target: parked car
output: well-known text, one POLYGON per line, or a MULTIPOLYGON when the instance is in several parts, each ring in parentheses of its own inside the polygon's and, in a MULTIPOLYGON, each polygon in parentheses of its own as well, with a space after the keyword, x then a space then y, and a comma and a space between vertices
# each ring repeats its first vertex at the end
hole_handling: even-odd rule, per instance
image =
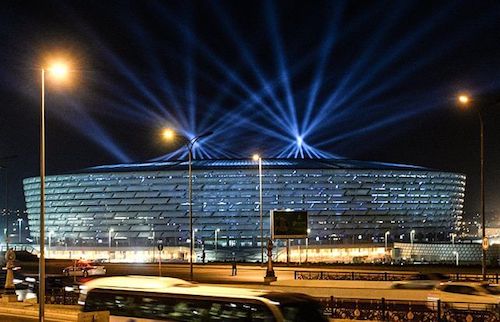
POLYGON ((425 274, 417 274, 409 276, 407 280, 397 281, 392 284, 392 288, 403 289, 432 289, 439 285, 441 282, 450 281, 450 276, 439 273, 429 273, 425 274))
POLYGON ((486 310, 499 309, 500 301, 500 286, 496 285, 473 282, 448 282, 439 284, 433 291, 428 294, 428 300, 431 306, 436 301, 440 299, 444 306, 454 309, 471 310, 486 310))
POLYGON ((83 261, 78 261, 75 265, 67 267, 63 269, 63 274, 66 276, 82 276, 84 277, 100 275, 106 275, 106 269, 104 266, 89 262, 83 261))

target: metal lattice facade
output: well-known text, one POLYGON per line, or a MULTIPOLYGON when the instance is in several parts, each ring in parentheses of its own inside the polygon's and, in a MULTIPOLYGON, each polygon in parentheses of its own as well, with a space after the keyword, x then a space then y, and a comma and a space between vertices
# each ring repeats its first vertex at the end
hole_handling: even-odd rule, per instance
MULTIPOLYGON (((410 231, 414 229, 416 240, 429 241, 446 239, 454 227, 457 216, 462 214, 465 189, 465 175, 438 171, 418 167, 343 160, 277 160, 263 160, 263 201, 265 238, 269 235, 269 209, 284 209, 307 210, 309 214, 310 244, 366 242, 383 242, 385 232, 389 231, 391 240, 408 240, 410 231)), ((111 228, 112 238, 124 246, 146 246, 160 239, 167 245, 185 245, 189 237, 189 224, 187 194, 188 179, 186 161, 129 165, 103 166, 84 170, 80 173, 48 176, 46 180, 46 225, 55 243, 71 245, 107 245, 111 228)), ((219 246, 260 247, 258 170, 254 162, 243 160, 205 160, 193 162, 193 213, 196 243, 214 244, 215 229, 219 229, 219 246)), ((25 197, 32 235, 37 238, 39 234, 39 177, 24 179, 25 197)))

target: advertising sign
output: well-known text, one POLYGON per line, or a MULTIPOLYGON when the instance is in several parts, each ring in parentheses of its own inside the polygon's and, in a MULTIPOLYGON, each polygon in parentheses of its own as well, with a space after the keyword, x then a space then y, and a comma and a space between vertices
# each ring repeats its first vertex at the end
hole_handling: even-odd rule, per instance
POLYGON ((303 238, 307 238, 308 220, 308 215, 306 211, 271 210, 271 224, 272 238, 275 239, 303 238))

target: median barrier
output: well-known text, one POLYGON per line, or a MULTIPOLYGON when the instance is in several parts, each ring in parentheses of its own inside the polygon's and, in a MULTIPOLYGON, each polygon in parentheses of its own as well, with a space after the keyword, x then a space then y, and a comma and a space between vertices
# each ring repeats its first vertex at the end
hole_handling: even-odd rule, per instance
MULTIPOLYGON (((45 307, 45 318, 48 320, 71 322, 109 322, 109 311, 86 312, 82 312, 80 306, 74 305, 53 305, 47 304, 45 307)), ((38 305, 39 304, 22 302, 12 303, 0 303, 0 317, 4 316, 19 317, 38 319, 39 310, 38 305)))

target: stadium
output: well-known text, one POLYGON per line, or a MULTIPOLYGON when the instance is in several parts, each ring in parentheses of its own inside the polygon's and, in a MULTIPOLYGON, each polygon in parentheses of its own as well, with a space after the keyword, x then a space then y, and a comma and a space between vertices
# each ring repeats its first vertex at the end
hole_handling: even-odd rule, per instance
MULTIPOLYGON (((309 247, 321 249, 357 245, 384 245, 386 236, 390 241, 409 241, 411 230, 416 241, 429 242, 446 240, 454 228, 457 216, 462 215, 465 189, 465 175, 439 171, 416 166, 349 160, 327 159, 263 159, 262 164, 263 229, 265 240, 270 236, 270 210, 277 209, 306 210, 308 214, 309 237, 307 241, 309 247)), ((171 251, 168 258, 184 258, 189 250, 190 236, 188 209, 188 161, 98 166, 70 174, 53 175, 46 177, 46 225, 54 257, 63 249, 73 249, 73 256, 84 254, 86 249, 102 249, 104 253, 91 255, 121 258, 128 256, 154 256, 154 245, 160 242, 171 251), (137 255, 140 250, 147 252, 137 255)), ((228 253, 245 254, 246 258, 260 258, 259 174, 257 162, 250 160, 193 160, 193 236, 197 254, 207 252, 207 259, 226 259, 228 253)), ((30 229, 36 241, 39 236, 40 181, 37 176, 23 180, 30 229)), ((299 248, 306 240, 296 240, 291 243, 299 248)))

